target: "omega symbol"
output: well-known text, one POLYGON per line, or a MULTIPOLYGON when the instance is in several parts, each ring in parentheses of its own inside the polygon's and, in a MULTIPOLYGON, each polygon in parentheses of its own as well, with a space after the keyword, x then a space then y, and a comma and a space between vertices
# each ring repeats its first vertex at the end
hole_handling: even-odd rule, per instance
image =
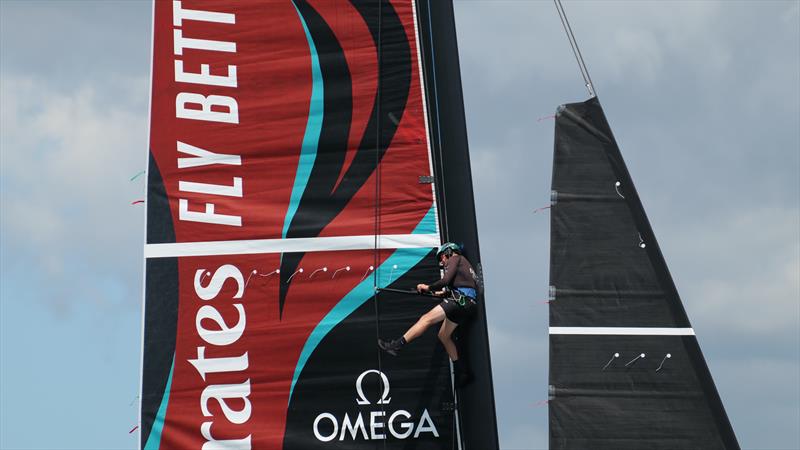
POLYGON ((375 403, 380 405, 389 404, 391 400, 389 396, 390 388, 388 377, 383 373, 374 369, 370 369, 360 374, 356 381, 356 390, 358 395, 357 402, 358 405, 367 405, 371 404, 364 394, 362 386, 363 380, 367 374, 374 373, 380 376, 383 386, 383 393, 380 399, 375 403))

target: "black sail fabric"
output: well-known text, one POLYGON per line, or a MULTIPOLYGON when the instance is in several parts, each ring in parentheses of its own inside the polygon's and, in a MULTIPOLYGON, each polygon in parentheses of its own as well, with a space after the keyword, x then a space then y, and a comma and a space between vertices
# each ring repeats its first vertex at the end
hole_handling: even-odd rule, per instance
POLYGON ((597 98, 560 107, 556 119, 552 194, 550 276, 550 400, 549 404, 550 442, 551 449, 739 449, 736 439, 688 319, 629 174, 597 98))
MULTIPOLYGON (((428 0, 417 2, 424 76, 428 98, 429 117, 432 132, 433 162, 437 195, 437 204, 442 222, 443 239, 459 243, 468 259, 478 273, 482 274, 482 267, 472 182, 472 175, 461 79, 454 7, 452 1, 428 0)), ((457 411, 461 439, 460 448, 466 450, 496 450, 500 448, 494 396, 486 304, 493 300, 480 292, 476 316, 467 326, 459 326, 456 332, 460 359, 469 366, 474 376, 473 382, 457 390, 457 411)))

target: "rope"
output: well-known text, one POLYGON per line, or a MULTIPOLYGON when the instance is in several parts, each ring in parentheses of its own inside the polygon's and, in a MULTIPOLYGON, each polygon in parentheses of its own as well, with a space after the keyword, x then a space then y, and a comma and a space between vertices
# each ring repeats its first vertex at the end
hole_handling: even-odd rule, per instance
MULTIPOLYGON (((381 95, 382 85, 381 81, 383 60, 382 59, 382 0, 376 0, 378 5, 378 28, 377 51, 377 69, 378 71, 376 97, 376 134, 375 157, 375 177, 374 240, 373 263, 373 283, 375 318, 376 342, 380 337, 380 324, 378 300, 379 268, 380 259, 379 254, 380 216, 381 176, 380 152, 381 138, 381 104, 382 100, 381 95)), ((382 366, 382 352, 377 350, 378 357, 377 361, 379 373, 383 373, 382 366)), ((381 404, 381 409, 385 417, 385 405, 381 404)), ((383 446, 384 450, 386 449, 386 440, 383 440, 383 446)), ((381 386, 377 387, 380 391, 381 386)))
MULTIPOLYGON (((445 180, 443 158, 440 116, 439 112, 440 108, 437 83, 435 59, 435 47, 433 40, 431 10, 431 1, 427 0, 428 5, 427 9, 428 13, 428 26, 431 57, 431 70, 433 79, 432 88, 432 92, 435 105, 436 127, 437 136, 436 149, 440 168, 441 182, 441 186, 437 186, 436 192, 441 196, 442 201, 442 205, 446 205, 446 197, 444 188, 445 180)), ((443 208, 439 207, 439 215, 441 220, 445 241, 449 241, 449 229, 447 219, 447 215, 443 213, 443 208)))
MULTIPOLYGON (((433 35, 432 14, 431 0, 427 0, 427 15, 431 58, 430 65, 433 80, 430 88, 433 98, 433 105, 429 105, 429 116, 432 115, 430 109, 435 111, 436 142, 435 149, 440 169, 439 171, 440 177, 436 191, 439 195, 442 201, 439 207, 439 216, 441 220, 442 228, 441 232, 446 242, 450 240, 447 215, 441 206, 446 204, 446 195, 443 187, 445 184, 445 173, 443 153, 440 111, 435 59, 435 47, 433 35)), ((454 410, 453 413, 453 436, 452 449, 466 449, 459 430, 459 420, 460 408, 456 390, 454 388, 453 393, 454 410)), ((448 358, 448 371, 450 371, 450 364, 448 358)), ((423 45, 420 40, 419 45, 423 45)))
POLYGON ((596 97, 596 93, 594 86, 574 35, 562 4, 560 0, 554 0, 561 22, 570 43, 572 50, 580 69, 586 87, 591 97, 596 97))

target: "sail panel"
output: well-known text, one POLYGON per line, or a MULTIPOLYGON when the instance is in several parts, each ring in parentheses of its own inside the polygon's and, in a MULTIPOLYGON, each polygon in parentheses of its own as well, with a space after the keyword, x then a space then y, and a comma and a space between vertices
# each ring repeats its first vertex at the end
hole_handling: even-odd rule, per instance
MULTIPOLYGON (((658 281, 646 250, 641 247, 642 241, 627 204, 614 190, 616 179, 609 169, 606 178, 597 183, 612 193, 600 199, 575 193, 581 190, 580 185, 565 193, 571 186, 554 186, 552 218, 556 225, 552 228, 551 301, 551 326, 671 326, 680 327, 689 325, 675 316, 658 281)), ((569 164, 569 159, 560 154, 556 159, 556 170, 569 164)), ((608 167, 608 162, 602 159, 597 162, 599 167, 608 167)), ((602 155, 602 148, 596 147, 588 150, 602 155)), ((577 178, 586 181, 579 173, 577 178)))
POLYGON ((713 431, 713 417, 687 347, 697 347, 696 337, 670 336, 551 336, 551 371, 554 375, 551 379, 551 448, 640 449, 644 447, 660 449, 692 448, 715 449, 726 448, 720 434, 713 431), (612 354, 602 354, 600 349, 613 349, 612 354))
POLYGON ((636 191, 597 98, 560 107, 556 119, 551 218, 550 387, 550 448, 634 449, 713 448, 738 449, 738 444, 636 191))
POLYGON ((457 443, 449 360, 432 331, 389 361, 376 348, 375 338, 399 333, 435 304, 412 295, 375 293, 375 286, 407 289, 440 276, 432 247, 439 244, 440 213, 434 186, 419 179, 434 177, 415 4, 412 0, 352 1, 305 0, 235 3, 213 0, 155 2, 150 151, 147 197, 146 287, 140 447, 146 449, 224 446, 235 448, 393 448, 452 449, 457 443))

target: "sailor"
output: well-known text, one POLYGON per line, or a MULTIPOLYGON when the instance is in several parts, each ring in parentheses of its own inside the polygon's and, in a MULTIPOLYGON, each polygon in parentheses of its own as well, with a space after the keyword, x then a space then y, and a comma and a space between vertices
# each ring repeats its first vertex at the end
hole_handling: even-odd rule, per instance
POLYGON ((462 254, 460 247, 456 244, 448 242, 438 248, 437 257, 444 270, 441 280, 428 284, 417 284, 417 291, 443 297, 442 302, 425 314, 399 338, 389 341, 379 339, 378 344, 381 349, 395 357, 404 345, 418 337, 430 327, 442 321, 438 336, 453 363, 456 386, 462 386, 470 382, 472 377, 469 369, 460 358, 452 335, 456 327, 466 323, 475 314, 477 293, 477 277, 471 264, 462 254))

